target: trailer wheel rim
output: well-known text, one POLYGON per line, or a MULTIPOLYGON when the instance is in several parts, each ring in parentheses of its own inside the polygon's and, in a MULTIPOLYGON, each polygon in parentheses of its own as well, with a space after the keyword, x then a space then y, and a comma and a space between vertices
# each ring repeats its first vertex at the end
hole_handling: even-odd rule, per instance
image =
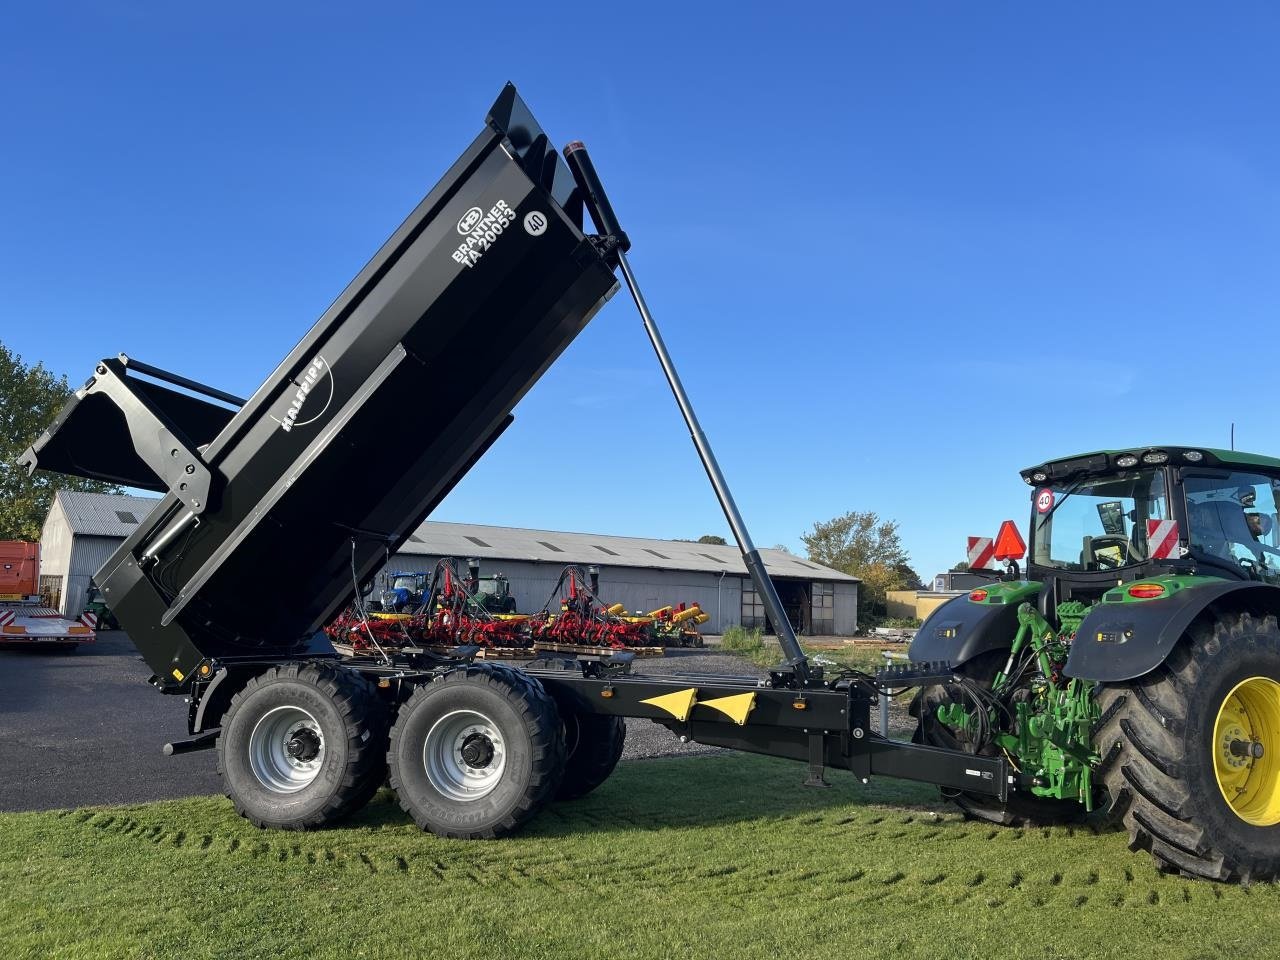
POLYGON ((434 788, 449 799, 465 802, 479 800, 494 790, 501 780, 506 764, 506 747, 501 732, 487 716, 471 710, 457 710, 444 715, 433 724, 425 739, 423 751, 423 763, 429 780, 434 788))
POLYGON ((278 793, 295 793, 307 787, 316 779, 324 762, 325 750, 323 734, 314 716, 304 709, 294 706, 281 706, 268 711, 255 725, 249 737, 249 761, 253 774, 264 787, 278 793))
POLYGON ((1227 695, 1220 706, 1214 725, 1213 744, 1214 771, 1218 785, 1227 804, 1238 817, 1251 825, 1263 827, 1280 824, 1280 684, 1268 677, 1252 677, 1237 684, 1227 695))

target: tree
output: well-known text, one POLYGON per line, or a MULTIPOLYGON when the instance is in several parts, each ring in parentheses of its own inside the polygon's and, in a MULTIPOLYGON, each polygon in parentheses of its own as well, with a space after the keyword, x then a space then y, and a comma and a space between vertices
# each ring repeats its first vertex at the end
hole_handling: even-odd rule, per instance
POLYGON ((883 520, 873 511, 852 511, 830 520, 815 523, 812 531, 800 535, 810 559, 816 562, 859 578, 862 582, 859 588, 859 606, 865 615, 873 617, 884 612, 887 591, 903 588, 914 575, 909 566, 909 558, 901 543, 896 521, 883 520))
POLYGON ((907 562, 903 561, 895 565, 896 570, 902 580, 902 585, 901 589, 916 590, 922 590, 926 589, 925 585, 916 571, 907 562))
POLYGON ((41 472, 31 476, 15 462, 60 410, 72 393, 65 376, 56 377, 40 363, 28 367, 19 356, 0 342, 0 539, 37 540, 57 489, 98 492, 119 492, 119 487, 111 484, 41 472))
POLYGON ((719 535, 707 534, 698 538, 696 542, 701 544, 714 545, 727 545, 725 538, 719 535))

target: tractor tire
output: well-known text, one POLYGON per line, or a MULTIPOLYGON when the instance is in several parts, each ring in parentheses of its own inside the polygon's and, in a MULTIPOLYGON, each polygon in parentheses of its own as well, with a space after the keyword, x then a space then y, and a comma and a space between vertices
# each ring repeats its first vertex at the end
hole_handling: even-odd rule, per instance
POLYGON ((1128 829, 1131 850, 1147 849, 1164 871, 1213 880, 1251 882, 1280 877, 1280 629, 1274 616, 1256 617, 1242 612, 1195 625, 1160 667, 1140 679, 1104 687, 1098 698, 1102 712, 1095 744, 1103 759, 1099 771, 1109 795, 1108 813, 1128 829))
MULTIPOLYGON (((1011 792, 1003 804, 994 798, 961 791, 942 790, 943 796, 954 803, 967 818, 1009 827, 1043 826, 1084 821, 1086 814, 1084 805, 1077 802, 1038 797, 1028 793, 1011 792)), ((928 745, 973 753, 972 745, 955 737, 950 730, 937 720, 935 711, 940 704, 953 702, 953 696, 946 685, 932 685, 922 689, 911 708, 920 721, 915 740, 928 745)), ((1008 657, 1008 651, 992 651, 974 658, 956 671, 989 688, 1008 657)), ((995 747, 983 749, 983 754, 996 754, 995 747)))
POLYGON ((567 755, 563 779, 556 793, 557 800, 571 800, 585 796, 604 783, 614 770, 623 753, 626 731, 625 721, 621 717, 590 713, 562 712, 567 755))
POLYGON ((218 771, 237 812, 260 828, 303 830, 325 827, 364 807, 384 781, 388 710, 370 683, 354 671, 326 662, 296 662, 274 667, 252 678, 232 699, 222 721, 217 743, 218 771))
POLYGON ((462 839, 493 839, 515 832, 541 810, 559 788, 565 765, 565 748, 557 706, 538 681, 508 666, 471 663, 417 688, 401 708, 390 735, 387 758, 391 784, 402 807, 421 828, 442 837, 462 839))

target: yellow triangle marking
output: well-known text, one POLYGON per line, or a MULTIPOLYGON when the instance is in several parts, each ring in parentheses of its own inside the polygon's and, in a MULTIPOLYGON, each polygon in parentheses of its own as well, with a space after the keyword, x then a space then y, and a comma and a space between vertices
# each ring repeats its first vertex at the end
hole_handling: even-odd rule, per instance
POLYGON ((700 702, 698 706, 707 707, 723 713, 738 725, 745 725, 748 715, 754 707, 756 692, 749 692, 700 702))
POLYGON ((666 694, 640 701, 642 704, 649 705, 669 713, 676 719, 680 721, 686 721, 695 703, 697 691, 695 687, 688 689, 666 694))

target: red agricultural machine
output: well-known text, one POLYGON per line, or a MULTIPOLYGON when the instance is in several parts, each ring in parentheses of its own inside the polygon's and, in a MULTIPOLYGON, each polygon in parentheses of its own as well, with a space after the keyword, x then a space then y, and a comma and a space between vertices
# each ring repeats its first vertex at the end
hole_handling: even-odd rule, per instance
POLYGON ((360 597, 324 630, 341 651, 349 655, 382 653, 409 648, 446 650, 461 647, 477 647, 482 650, 512 652, 527 651, 532 647, 525 616, 493 613, 472 587, 475 577, 462 578, 454 558, 443 558, 437 562, 421 606, 401 612, 369 611, 360 597))
POLYGON ((599 597, 598 572, 587 574, 577 565, 566 566, 541 611, 535 614, 495 613, 478 590, 478 567, 473 560, 466 577, 460 575, 456 559, 444 558, 437 563, 420 606, 399 612, 371 610, 359 598, 324 630, 341 651, 349 656, 415 648, 444 652, 460 647, 476 647, 482 657, 531 655, 535 652, 590 653, 624 650, 650 655, 661 655, 667 647, 701 647, 697 626, 710 618, 696 604, 668 606, 643 614, 628 615, 622 604, 606 605, 599 597))

